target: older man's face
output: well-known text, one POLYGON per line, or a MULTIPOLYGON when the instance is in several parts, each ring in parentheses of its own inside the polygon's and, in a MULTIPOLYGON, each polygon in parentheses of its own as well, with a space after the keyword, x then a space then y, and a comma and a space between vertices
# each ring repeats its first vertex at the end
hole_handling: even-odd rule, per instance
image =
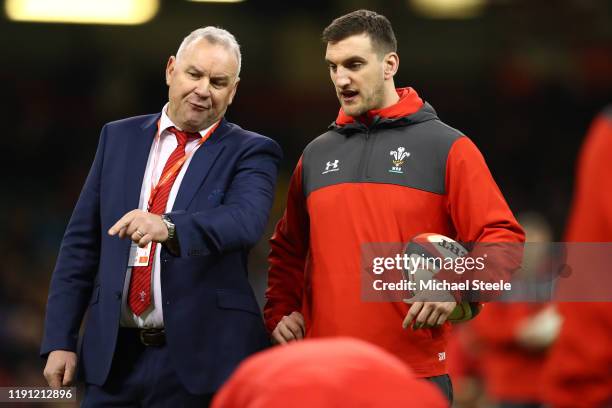
POLYGON ((200 39, 189 44, 177 58, 170 57, 166 70, 166 81, 169 87, 169 104, 167 113, 172 121, 183 130, 187 131, 196 132, 208 127, 222 117, 233 99, 236 92, 239 79, 237 78, 238 62, 234 52, 220 44, 212 44, 205 39, 200 39))

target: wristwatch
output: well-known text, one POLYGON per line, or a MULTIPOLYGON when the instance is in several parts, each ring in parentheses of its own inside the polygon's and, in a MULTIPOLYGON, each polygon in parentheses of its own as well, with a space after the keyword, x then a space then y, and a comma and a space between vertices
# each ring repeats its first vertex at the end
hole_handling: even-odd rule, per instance
POLYGON ((168 231, 168 236, 167 240, 171 242, 175 239, 175 225, 172 221, 167 215, 164 214, 161 216, 162 220, 166 226, 168 231))

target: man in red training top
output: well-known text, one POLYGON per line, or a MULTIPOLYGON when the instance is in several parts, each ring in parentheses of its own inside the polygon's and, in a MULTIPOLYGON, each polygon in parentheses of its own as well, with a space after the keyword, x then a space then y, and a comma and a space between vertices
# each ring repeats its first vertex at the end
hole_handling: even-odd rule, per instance
POLYGON ((465 242, 523 242, 524 235, 496 185, 479 151, 468 138, 439 120, 433 108, 422 100, 413 88, 395 88, 394 78, 399 66, 396 40, 390 22, 383 16, 371 11, 359 10, 336 19, 323 32, 330 75, 341 106, 338 117, 328 130, 308 145, 297 165, 290 184, 286 211, 276 227, 271 243, 269 282, 265 312, 266 324, 274 341, 281 344, 306 337, 352 336, 377 344, 397 356, 410 366, 418 377, 431 378, 452 401, 452 388, 445 364, 446 341, 450 328, 446 319, 455 306, 455 302, 416 302, 409 306, 400 302, 364 302, 360 298, 361 245, 376 242, 406 242, 419 233, 434 232, 465 242), (433 326, 420 330, 403 330, 403 321, 406 326, 413 322, 433 326))
MULTIPOLYGON (((586 302, 580 303, 565 302, 557 304, 564 321, 558 338, 551 350, 544 371, 542 388, 545 402, 552 408, 600 408, 612 406, 612 350, 610 343, 612 336, 612 302, 586 302)), ((612 189, 609 185, 612 171, 612 104, 594 120, 579 155, 577 169, 573 202, 565 238, 567 242, 588 242, 605 250, 601 243, 612 243, 612 189)), ((584 273, 594 262, 590 257, 579 264, 574 273, 584 273)), ((594 248, 592 252, 594 258, 599 257, 594 248)), ((595 282, 594 285, 606 284, 606 282, 595 282)))

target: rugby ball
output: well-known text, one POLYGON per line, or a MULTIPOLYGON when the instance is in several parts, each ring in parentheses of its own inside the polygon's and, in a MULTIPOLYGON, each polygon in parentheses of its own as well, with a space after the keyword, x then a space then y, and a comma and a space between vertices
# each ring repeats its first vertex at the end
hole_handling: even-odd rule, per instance
MULTIPOLYGON (((423 287, 422 282, 426 282, 435 279, 435 275, 439 272, 444 263, 457 258, 463 257, 468 254, 468 250, 462 245, 456 241, 446 236, 433 233, 423 233, 414 237, 405 247, 404 254, 410 259, 409 268, 404 268, 403 272, 404 278, 413 283, 417 290, 411 291, 412 297, 421 291, 417 288, 423 287)), ((467 321, 472 319, 480 312, 482 305, 477 302, 469 302, 465 301, 458 304, 449 316, 447 320, 452 323, 458 323, 467 321)))

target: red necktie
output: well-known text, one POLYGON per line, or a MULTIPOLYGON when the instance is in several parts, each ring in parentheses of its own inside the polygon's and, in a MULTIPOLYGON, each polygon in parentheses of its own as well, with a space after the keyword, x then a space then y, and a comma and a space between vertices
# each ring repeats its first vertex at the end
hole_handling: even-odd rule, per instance
MULTIPOLYGON (((162 184, 157 186, 151 192, 152 196, 149 202, 149 212, 155 214, 162 214, 165 212, 170 192, 182 165, 182 163, 177 169, 174 165, 185 156, 185 147, 189 137, 200 137, 199 133, 189 133, 180 131, 173 127, 167 129, 176 136, 178 144, 174 151, 172 152, 165 165, 159 180, 167 180, 162 184)), ((134 266, 132 269, 128 297, 128 304, 133 313, 139 316, 148 308, 151 303, 151 274, 154 261, 155 251, 158 244, 154 242, 151 248, 151 252, 149 258, 149 262, 147 266, 134 266)))

